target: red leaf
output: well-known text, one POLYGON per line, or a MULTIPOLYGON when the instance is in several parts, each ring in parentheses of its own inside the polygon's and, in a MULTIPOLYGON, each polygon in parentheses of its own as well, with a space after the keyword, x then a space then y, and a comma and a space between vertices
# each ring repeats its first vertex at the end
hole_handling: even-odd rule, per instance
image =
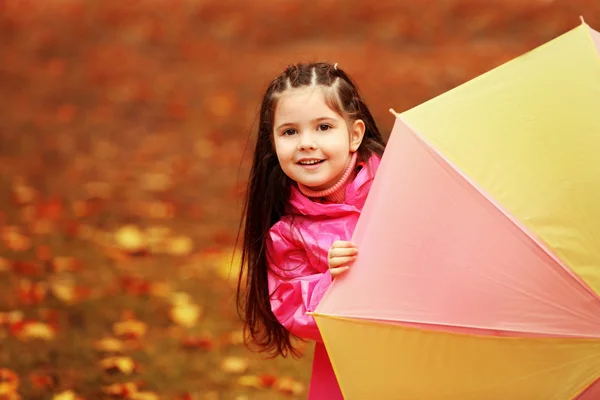
POLYGON ((189 349, 199 349, 209 351, 215 348, 216 344, 215 340, 211 337, 207 335, 203 336, 189 336, 183 339, 182 342, 183 347, 189 349))

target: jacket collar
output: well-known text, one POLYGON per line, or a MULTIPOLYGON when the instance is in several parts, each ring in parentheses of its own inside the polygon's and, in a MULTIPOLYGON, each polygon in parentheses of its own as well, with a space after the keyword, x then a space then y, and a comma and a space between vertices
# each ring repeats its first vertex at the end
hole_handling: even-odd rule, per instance
POLYGON ((346 186, 346 195, 344 203, 320 203, 312 200, 303 195, 296 186, 292 186, 290 197, 286 211, 287 214, 296 214, 312 216, 334 216, 347 213, 349 211, 360 211, 365 203, 369 190, 380 162, 380 158, 376 155, 372 155, 364 166, 358 173, 353 181, 346 186))

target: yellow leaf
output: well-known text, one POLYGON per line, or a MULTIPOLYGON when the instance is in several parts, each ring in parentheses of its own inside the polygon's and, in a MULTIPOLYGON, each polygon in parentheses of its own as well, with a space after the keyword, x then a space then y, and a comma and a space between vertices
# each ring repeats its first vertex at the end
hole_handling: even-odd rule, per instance
POLYGON ((262 381, 259 376, 253 375, 244 375, 239 378, 237 382, 240 386, 258 389, 262 389, 263 388, 262 381))
POLYGON ((116 336, 123 337, 134 338, 138 338, 145 335, 147 329, 147 325, 143 322, 135 320, 127 320, 125 321, 118 322, 113 325, 113 330, 116 336))
POLYGON ((221 370, 225 372, 239 374, 246 372, 249 366, 248 360, 238 357, 234 357, 232 356, 224 358, 221 362, 220 365, 221 370))
POLYGON ((172 320, 179 325, 186 327, 191 327, 195 325, 198 321, 201 315, 202 310, 201 310, 200 306, 194 304, 184 303, 182 304, 178 304, 172 307, 170 315, 172 320))
POLYGON ((117 356, 115 357, 109 357, 104 359, 100 361, 100 367, 106 370, 110 370, 115 369, 124 374, 128 375, 134 372, 135 368, 135 362, 131 358, 122 356, 117 356))
POLYGON ((61 393, 57 394, 55 394, 52 398, 52 400, 75 400, 78 398, 77 397, 74 392, 70 391, 72 390, 68 390, 61 393))
POLYGON ((72 282, 65 280, 55 281, 55 282, 51 283, 50 287, 53 294, 56 298, 66 303, 72 303, 75 298, 75 288, 72 282))
POLYGON ((144 233, 135 225, 125 225, 116 231, 114 237, 117 244, 119 248, 123 250, 128 252, 133 253, 141 251, 145 249, 147 244, 144 233))
POLYGON ((18 389, 20 381, 18 375, 10 369, 4 368, 0 368, 0 395, 11 395, 16 394, 16 390, 18 389))
POLYGON ((187 293, 183 292, 171 292, 168 297, 172 305, 177 306, 175 305, 180 305, 191 304, 192 300, 191 296, 187 293))
POLYGON ((134 400, 159 400, 159 396, 156 394, 152 392, 136 392, 126 398, 134 400))
POLYGON ((42 322, 29 322, 24 324, 22 330, 18 334, 19 338, 24 340, 35 339, 48 340, 52 340, 55 338, 55 334, 54 329, 47 324, 42 322))
POLYGON ((208 261, 212 264, 218 275, 225 280, 229 281, 233 284, 237 284, 238 276, 240 271, 241 261, 241 254, 233 249, 229 249, 210 257, 208 261))
POLYGON ((21 233, 20 228, 12 226, 6 226, 2 231, 2 239, 6 247, 14 251, 18 252, 27 250, 31 248, 32 243, 30 238, 21 233))
POLYGON ((105 352, 110 353, 121 353, 124 349, 124 344, 121 340, 114 338, 107 337, 102 339, 95 342, 94 347, 97 351, 105 352))
POLYGON ((176 256, 182 256, 189 255, 193 251, 194 245, 192 239, 186 236, 177 236, 170 239, 167 246, 169 254, 176 256))

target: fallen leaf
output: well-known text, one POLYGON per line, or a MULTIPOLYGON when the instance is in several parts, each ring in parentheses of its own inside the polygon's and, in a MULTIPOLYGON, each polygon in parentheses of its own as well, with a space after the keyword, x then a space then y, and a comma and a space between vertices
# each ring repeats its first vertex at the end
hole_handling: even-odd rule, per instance
POLYGON ((294 395, 299 395, 303 394, 305 390, 305 386, 300 382, 294 380, 294 379, 287 377, 283 377, 285 378, 280 378, 274 383, 273 387, 280 392, 287 394, 294 395))
POLYGON ((107 353, 120 353, 124 351, 125 347, 124 342, 121 340, 116 338, 106 337, 95 342, 94 347, 97 351, 107 353))
POLYGON ((195 325, 198 321, 201 315, 202 311, 201 307, 197 305, 188 303, 184 303, 175 305, 171 308, 170 315, 172 321, 179 325, 186 327, 191 327, 195 325))
POLYGON ((168 246, 168 251, 170 255, 177 256, 185 256, 191 254, 194 248, 194 244, 191 238, 186 236, 177 236, 169 239, 168 246))
POLYGON ((52 397, 52 400, 82 400, 82 398, 74 393, 74 392, 70 390, 67 390, 60 393, 56 394, 52 397))
POLYGON ((241 345, 245 343, 244 338, 244 331, 242 330, 237 330, 227 334, 222 337, 222 343, 228 345, 241 345))
POLYGON ((237 381, 237 382, 240 386, 258 389, 264 389, 263 382, 260 378, 259 376, 253 375, 244 375, 240 377, 239 377, 237 381))
POLYGON ((0 395, 8 395, 15 394, 19 386, 20 382, 19 378, 17 374, 11 370, 6 368, 0 368, 0 395))
POLYGON ((259 377, 262 387, 272 387, 277 381, 277 377, 273 375, 269 374, 260 374, 259 377))
POLYGON ((136 364, 130 357, 122 356, 115 356, 111 357, 105 358, 100 361, 100 367, 108 372, 119 372, 128 375, 132 374, 136 368, 136 364))
POLYGON ((248 360, 243 358, 231 356, 225 358, 221 361, 220 366, 221 370, 228 373, 240 374, 246 372, 249 366, 248 360))
POLYGON ((152 286, 151 282, 145 279, 133 276, 124 276, 120 278, 120 285, 126 293, 131 294, 136 296, 145 295, 149 294, 151 290, 152 286))
POLYGON ((229 248, 224 251, 213 252, 205 254, 206 262, 213 266, 219 276, 233 285, 237 283, 241 265, 241 253, 231 248, 229 248))
POLYGON ((38 191, 34 188, 25 184, 16 183, 13 187, 13 198, 14 202, 18 205, 24 205, 34 203, 38 196, 38 191))
POLYGON ((79 270, 81 265, 78 259, 74 257, 68 256, 57 256, 52 259, 51 266, 52 272, 58 272, 56 273, 65 272, 75 272, 79 270))
POLYGON ((73 280, 61 279, 55 279, 49 284, 50 290, 54 297, 63 302, 68 304, 73 303, 77 300, 77 294, 75 286, 73 280))
POLYGON ((33 386, 37 389, 50 390, 56 387, 58 383, 58 378, 55 374, 41 373, 32 373, 29 378, 29 379, 33 386))
POLYGON ((43 270, 42 266, 37 263, 26 261, 14 261, 12 265, 12 271, 19 275, 34 276, 38 276, 42 274, 43 270))
POLYGON ((12 226, 7 226, 2 229, 2 236, 1 238, 7 248, 11 250, 16 252, 20 252, 25 251, 30 249, 32 245, 31 239, 23 234, 21 232, 20 228, 12 226))
POLYGON ((32 340, 40 339, 49 341, 54 339, 56 335, 56 331, 53 327, 46 323, 37 321, 27 321, 18 323, 11 326, 11 329, 16 336, 20 339, 25 341, 32 340))
POLYGON ((11 265, 11 263, 6 259, 2 257, 0 257, 0 272, 9 272, 12 270, 11 265))
POLYGON ((40 236, 49 234, 55 231, 55 226, 52 220, 47 219, 39 218, 41 219, 36 219, 30 224, 29 228, 32 234, 40 236))
POLYGON ((148 392, 147 391, 143 392, 137 392, 130 395, 126 398, 133 400, 158 400, 160 399, 158 395, 152 392, 148 392))
POLYGON ((216 343, 214 339, 210 335, 206 334, 201 336, 190 336, 186 337, 182 340, 182 344, 184 348, 191 349, 199 349, 209 351, 216 347, 216 343))
POLYGON ((188 293, 179 291, 174 291, 176 292, 171 292, 168 297, 168 298, 172 305, 183 305, 192 303, 192 299, 190 295, 188 293))
POLYGON ((171 289, 171 285, 169 283, 165 282, 155 282, 151 284, 150 291, 151 295, 161 298, 168 298, 168 297, 172 291, 171 289))
POLYGON ((113 325, 113 331, 116 336, 131 339, 138 339, 146 334, 147 329, 147 325, 143 322, 133 319, 127 320, 118 322, 113 325))
POLYGON ((120 249, 129 253, 138 253, 143 251, 147 248, 147 243, 143 231, 134 225, 126 225, 117 230, 114 237, 117 245, 120 249))
POLYGON ((17 291, 17 295, 20 303, 25 304, 38 304, 42 302, 46 297, 47 291, 48 293, 48 288, 46 284, 42 282, 32 282, 26 279, 19 279, 19 285, 17 291))
POLYGON ((59 219, 63 216, 64 208, 63 199, 56 197, 42 201, 38 203, 36 209, 36 217, 42 219, 55 220, 59 219))
POLYGON ((15 310, 15 311, 4 312, 0 312, 0 326, 5 325, 13 325, 23 321, 24 316, 22 311, 15 310))
POLYGON ((118 396, 126 398, 130 398, 130 396, 138 392, 139 384, 134 382, 128 382, 124 383, 117 383, 106 386, 102 388, 102 392, 108 395, 114 396, 118 396))
POLYGON ((36 248, 36 255, 37 259, 44 262, 50 260, 52 257, 52 251, 50 247, 46 245, 41 245, 36 248))

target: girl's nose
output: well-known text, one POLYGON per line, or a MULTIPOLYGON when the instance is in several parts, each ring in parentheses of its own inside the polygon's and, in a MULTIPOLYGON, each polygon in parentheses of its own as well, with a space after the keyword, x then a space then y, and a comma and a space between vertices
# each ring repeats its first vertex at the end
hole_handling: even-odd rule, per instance
POLYGON ((304 133, 301 133, 299 136, 298 147, 297 145, 298 150, 316 149, 318 147, 317 146, 314 139, 315 139, 313 135, 304 133))

